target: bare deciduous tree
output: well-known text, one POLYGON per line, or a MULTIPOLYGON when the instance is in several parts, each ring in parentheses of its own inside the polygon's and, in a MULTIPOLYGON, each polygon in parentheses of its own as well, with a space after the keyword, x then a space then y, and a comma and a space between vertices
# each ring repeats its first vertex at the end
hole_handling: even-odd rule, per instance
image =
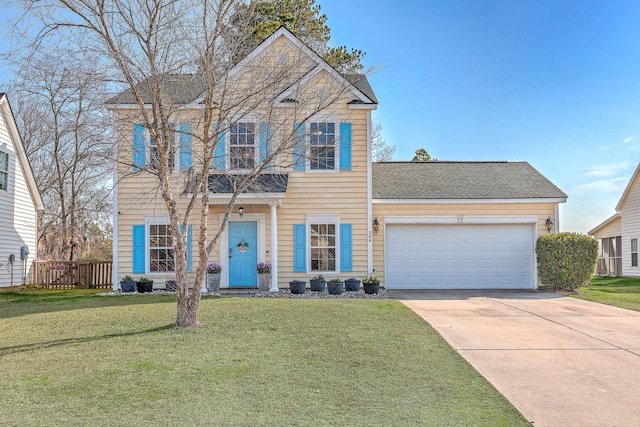
POLYGON ((388 144, 384 139, 382 135, 382 126, 380 122, 374 122, 372 129, 372 148, 371 146, 372 154, 372 159, 374 162, 389 161, 393 160, 393 158, 396 149, 395 145, 388 144))

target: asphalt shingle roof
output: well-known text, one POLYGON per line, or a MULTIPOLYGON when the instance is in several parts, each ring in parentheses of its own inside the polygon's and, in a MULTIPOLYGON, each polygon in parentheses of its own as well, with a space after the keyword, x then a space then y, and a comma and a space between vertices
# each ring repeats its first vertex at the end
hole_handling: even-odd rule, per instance
MULTIPOLYGON (((288 174, 261 174, 243 193, 247 194, 272 193, 285 193, 288 185, 288 174)), ((208 188, 212 193, 223 194, 233 193, 235 189, 241 184, 247 175, 237 174, 228 175, 224 174, 212 174, 208 176, 208 188)))
POLYGON ((372 177, 372 185, 373 199, 516 199, 567 198, 566 194, 540 173, 527 162, 459 162, 440 161, 436 162, 381 162, 373 164, 372 177))
MULTIPOLYGON (((164 77, 164 81, 162 83, 162 87, 164 91, 165 100, 174 105, 183 105, 191 102, 195 100, 203 94, 205 90, 205 82, 201 76, 197 74, 172 74, 164 77)), ((129 88, 109 99, 104 103, 109 104, 135 104, 135 98, 133 94, 133 90, 129 88)), ((145 80, 137 84, 137 88, 141 95, 144 103, 151 103, 150 89, 149 80, 145 80)))

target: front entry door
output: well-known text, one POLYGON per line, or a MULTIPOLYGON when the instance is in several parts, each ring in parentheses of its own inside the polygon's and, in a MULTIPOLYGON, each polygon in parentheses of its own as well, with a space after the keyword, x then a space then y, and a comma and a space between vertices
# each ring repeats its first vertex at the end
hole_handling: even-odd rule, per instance
POLYGON ((257 287, 257 273, 256 269, 257 259, 257 222, 243 221, 233 221, 229 223, 229 287, 257 287))

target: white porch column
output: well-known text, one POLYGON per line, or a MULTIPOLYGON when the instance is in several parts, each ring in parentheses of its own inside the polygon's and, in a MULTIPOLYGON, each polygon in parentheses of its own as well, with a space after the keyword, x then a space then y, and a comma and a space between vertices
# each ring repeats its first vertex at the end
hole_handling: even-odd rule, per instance
POLYGON ((270 219, 271 223, 270 242, 271 264, 271 278, 272 282, 271 285, 270 292, 278 292, 278 249, 277 226, 277 221, 276 204, 271 204, 271 215, 270 219))

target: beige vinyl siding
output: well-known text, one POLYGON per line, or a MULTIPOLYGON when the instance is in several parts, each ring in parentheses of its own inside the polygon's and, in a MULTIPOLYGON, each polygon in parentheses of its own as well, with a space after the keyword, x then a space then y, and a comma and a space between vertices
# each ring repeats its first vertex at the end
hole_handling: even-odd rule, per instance
POLYGON ((506 217, 537 217, 537 236, 547 235, 546 220, 549 216, 555 224, 558 220, 554 215, 557 203, 539 203, 471 204, 393 204, 375 203, 373 207, 373 217, 378 219, 380 226, 378 233, 373 232, 373 264, 376 276, 383 279, 385 275, 384 247, 385 227, 384 221, 385 217, 407 217, 416 218, 439 217, 451 217, 457 219, 459 215, 471 217, 485 217, 489 218, 506 217))
POLYGON ((621 217, 618 217, 605 226, 600 228, 594 235, 595 239, 600 239, 608 237, 612 237, 621 236, 622 230, 622 221, 621 217))
POLYGON ((0 111, 0 151, 4 152, 9 154, 9 164, 8 187, 7 191, 0 190, 0 287, 10 286, 12 282, 11 270, 8 264, 9 255, 14 253, 16 260, 13 266, 13 285, 22 284, 23 261, 20 260, 21 246, 27 246, 31 252, 26 263, 27 269, 27 283, 30 283, 32 263, 36 256, 37 250, 36 246, 37 232, 37 216, 36 207, 25 178, 25 171, 21 162, 17 157, 17 151, 15 145, 20 142, 13 139, 7 125, 5 116, 0 111))
POLYGON ((640 277, 640 267, 631 267, 631 256, 630 252, 631 246, 631 239, 640 239, 640 180, 636 180, 628 195, 623 208, 621 217, 622 253, 622 272, 623 276, 640 277))

